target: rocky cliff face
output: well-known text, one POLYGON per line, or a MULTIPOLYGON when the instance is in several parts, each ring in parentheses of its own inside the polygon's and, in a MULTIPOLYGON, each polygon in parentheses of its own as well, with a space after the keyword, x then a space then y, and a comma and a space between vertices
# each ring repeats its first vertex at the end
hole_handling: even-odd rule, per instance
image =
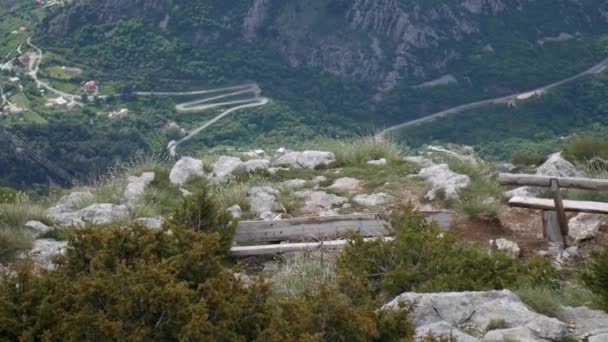
POLYGON ((164 34, 181 34, 189 29, 191 43, 198 45, 211 44, 227 45, 245 43, 260 44, 279 52, 291 67, 309 66, 321 69, 332 74, 375 83, 380 93, 388 91, 401 82, 418 82, 440 76, 450 62, 469 55, 492 51, 492 37, 488 32, 504 31, 523 37, 532 44, 546 37, 595 31, 608 28, 608 2, 604 0, 558 0, 547 2, 528 0, 455 0, 446 1, 410 0, 321 0, 299 1, 269 0, 233 0, 228 3, 215 0, 206 1, 144 0, 125 1, 113 0, 92 1, 84 0, 69 7, 48 22, 49 28, 55 34, 66 35, 87 23, 110 23, 129 18, 141 18, 164 34), (208 16, 205 20, 191 20, 202 13, 208 16), (218 25, 207 25, 208 19, 219 21, 218 25))

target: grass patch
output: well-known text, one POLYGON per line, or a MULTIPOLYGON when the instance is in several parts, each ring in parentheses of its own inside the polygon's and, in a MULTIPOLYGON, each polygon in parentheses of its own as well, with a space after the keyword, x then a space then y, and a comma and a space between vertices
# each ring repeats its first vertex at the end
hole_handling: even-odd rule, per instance
POLYGON ((249 185, 245 183, 234 181, 229 181, 228 183, 215 185, 211 187, 210 192, 212 198, 220 204, 224 208, 228 208, 234 205, 238 205, 245 212, 250 209, 250 205, 248 197, 249 185))
POLYGON ((336 178, 345 177, 359 178, 365 180, 364 189, 365 191, 370 192, 387 185, 396 184, 400 184, 404 182, 404 177, 410 175, 419 173, 419 167, 414 163, 403 160, 390 161, 386 166, 378 166, 363 164, 365 165, 344 167, 338 175, 331 174, 332 179, 329 180, 331 181, 336 178))
POLYGON ((334 151, 336 158, 336 164, 339 166, 349 166, 366 165, 367 161, 385 158, 389 163, 401 160, 403 151, 401 147, 393 140, 378 140, 372 136, 364 137, 348 142, 340 144, 334 151))
POLYGON ((457 206, 465 215, 471 219, 489 222, 498 220, 499 206, 500 202, 503 198, 503 194, 502 190, 496 181, 488 176, 483 177, 473 178, 469 185, 459 191, 460 200, 457 206))
POLYGON ((559 293, 557 290, 543 286, 536 286, 524 285, 515 291, 523 302, 530 306, 535 311, 541 314, 559 319, 561 315, 561 310, 559 300, 559 293))
POLYGON ((291 191, 287 189, 282 189, 280 192, 280 196, 279 200, 287 214, 294 215, 298 210, 304 206, 304 200, 293 195, 291 191))
POLYGON ((492 319, 488 324, 488 326, 486 328, 487 331, 495 330, 506 329, 510 328, 510 325, 503 319, 492 319))
POLYGON ((73 230, 70 228, 56 228, 40 236, 39 238, 43 238, 52 239, 59 241, 67 241, 69 238, 73 230))
POLYGON ((570 140, 564 147, 562 151, 563 157, 572 162, 577 162, 582 163, 597 158, 608 160, 608 141, 606 140, 589 137, 578 137, 570 140))
POLYGON ((24 226, 27 221, 34 220, 50 225, 51 223, 47 215, 47 209, 40 205, 31 201, 27 195, 20 193, 12 203, 6 203, 0 204, 0 225, 10 229, 19 230, 24 226))
POLYGON ((329 260, 327 255, 322 252, 314 254, 296 254, 286 257, 284 261, 280 266, 278 271, 271 277, 270 281, 274 295, 280 298, 296 298, 301 296, 308 291, 318 291, 321 286, 332 285, 336 283, 336 276, 332 260, 329 260))

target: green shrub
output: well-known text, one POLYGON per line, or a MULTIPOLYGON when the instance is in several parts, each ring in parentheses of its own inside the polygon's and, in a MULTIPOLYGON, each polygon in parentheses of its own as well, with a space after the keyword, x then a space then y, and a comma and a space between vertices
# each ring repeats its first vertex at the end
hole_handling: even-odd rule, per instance
POLYGON ((0 187, 0 204, 9 203, 14 203, 18 196, 19 192, 16 190, 9 188, 4 187, 0 187))
POLYGON ((321 255, 309 255, 296 254, 286 257, 279 267, 279 270, 274 274, 270 280, 274 295, 278 297, 294 298, 303 295, 304 293, 317 291, 321 286, 334 286, 336 282, 336 277, 333 265, 322 252, 321 255))
POLYGON ((585 162, 597 158, 608 160, 608 141, 596 139, 591 137, 579 137, 570 140, 564 147, 562 151, 563 157, 572 162, 585 162))
POLYGON ((354 235, 339 256, 337 264, 338 272, 346 280, 363 284, 376 294, 393 295, 408 291, 429 292, 502 289, 512 287, 521 282, 537 283, 555 285, 557 273, 548 260, 536 259, 526 261, 514 260, 501 253, 489 254, 477 248, 461 245, 451 233, 439 229, 435 224, 427 223, 424 216, 409 205, 392 215, 391 224, 396 232, 393 241, 376 240, 366 241, 359 235, 354 235))
POLYGON ((180 340, 203 341, 320 341, 411 341, 415 331, 409 319, 412 306, 404 304, 400 309, 378 310, 378 301, 351 298, 335 286, 322 286, 295 298, 271 301, 269 284, 261 278, 246 288, 223 263, 225 250, 217 234, 205 234, 169 224, 157 231, 135 224, 127 226, 110 226, 100 229, 93 227, 78 229, 71 235, 66 253, 58 258, 56 270, 36 272, 28 262, 23 263, 16 274, 0 279, 0 335, 7 340, 96 340, 175 341, 180 340))
POLYGON ((212 186, 210 190, 213 198, 224 208, 228 208, 234 205, 239 205, 244 212, 250 209, 250 203, 248 197, 249 185, 244 183, 232 180, 227 183, 212 186))
POLYGON ((51 223, 47 215, 47 209, 38 204, 31 201, 27 195, 20 193, 12 203, 8 203, 0 204, 0 226, 2 226, 14 229, 21 229, 27 221, 34 220, 40 221, 47 224, 51 223))
POLYGON ((515 291, 523 302, 530 306, 535 311, 544 315, 551 317, 559 318, 561 314, 560 304, 558 299, 559 293, 555 289, 544 286, 536 286, 524 285, 515 291))
POLYGON ((173 224, 190 228, 197 232, 212 233, 218 233, 222 248, 227 252, 232 245, 237 223, 227 211, 223 208, 210 196, 208 186, 202 185, 200 190, 185 199, 182 204, 175 212, 172 219, 173 224))
POLYGON ((377 160, 382 158, 386 159, 388 163, 399 161, 402 159, 402 148, 394 141, 385 139, 383 140, 379 140, 372 136, 357 139, 350 142, 342 143, 334 152, 336 156, 336 163, 340 166, 353 166, 366 165, 367 162, 371 160, 377 160))
POLYGON ((0 263, 4 263, 10 261, 14 259, 15 255, 21 251, 27 250, 31 247, 33 239, 31 235, 26 233, 22 230, 8 229, 4 228, 0 228, 0 263))
POLYGON ((601 248, 593 251, 587 262, 586 268, 582 273, 582 279, 585 285, 594 293, 599 297, 600 305, 604 310, 608 310, 608 245, 604 244, 601 248))
POLYGON ((519 166, 536 166, 541 165, 547 160, 547 156, 540 154, 533 154, 535 153, 530 154, 516 153, 512 158, 512 164, 519 166))

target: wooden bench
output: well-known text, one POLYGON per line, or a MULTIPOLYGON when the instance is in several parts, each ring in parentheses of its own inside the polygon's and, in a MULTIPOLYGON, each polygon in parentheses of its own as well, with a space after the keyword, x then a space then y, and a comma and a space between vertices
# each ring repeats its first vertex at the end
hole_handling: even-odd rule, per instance
POLYGON ((601 214, 608 214, 608 203, 584 201, 579 201, 563 200, 560 189, 564 188, 571 189, 593 190, 600 191, 608 191, 608 180, 583 178, 565 177, 557 177, 521 174, 512 174, 502 173, 498 175, 498 181, 501 185, 514 186, 527 186, 549 188, 552 193, 553 199, 545 199, 529 197, 514 197, 509 200, 509 205, 513 207, 518 207, 532 209, 543 210, 543 226, 545 238, 552 242, 560 242, 566 245, 566 239, 569 230, 566 212, 579 212, 601 214))
MULTIPOLYGON (((303 217, 283 220, 269 221, 239 221, 235 234, 235 242, 243 244, 259 243, 257 245, 232 247, 231 251, 234 256, 248 256, 310 250, 321 248, 339 248, 347 242, 343 240, 351 230, 359 233, 367 238, 382 237, 387 236, 390 232, 389 224, 385 219, 376 214, 364 214, 360 215, 344 215, 321 217, 303 217), (287 243, 275 244, 279 242, 298 242, 296 243, 287 243), (263 242, 267 245, 258 245, 263 242)), ((442 210, 436 211, 422 211, 428 221, 435 221, 442 229, 448 229, 451 222, 451 212, 442 210)))

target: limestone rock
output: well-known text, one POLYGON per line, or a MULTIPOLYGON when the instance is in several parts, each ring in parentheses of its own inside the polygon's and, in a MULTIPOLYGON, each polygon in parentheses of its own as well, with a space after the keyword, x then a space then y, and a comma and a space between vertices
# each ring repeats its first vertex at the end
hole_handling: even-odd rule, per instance
POLYGON ((332 189, 340 190, 345 191, 349 191, 349 192, 358 190, 361 186, 361 181, 357 179, 353 178, 343 177, 345 178, 340 178, 335 181, 334 182, 330 187, 332 189))
POLYGON ((597 341, 608 341, 607 339, 598 339, 603 336, 604 338, 608 337, 608 313, 598 310, 593 310, 586 307, 576 307, 562 306, 562 315, 565 321, 569 322, 574 328, 574 335, 581 338, 589 337, 588 341, 593 341, 592 337, 597 337, 597 341))
POLYGON ((44 234, 52 230, 53 230, 53 228, 48 226, 45 224, 41 222, 37 221, 29 221, 25 223, 24 228, 30 232, 35 236, 39 236, 44 234))
POLYGON ((383 166, 387 164, 387 160, 384 158, 382 158, 378 160, 372 160, 367 162, 368 165, 381 166, 383 166))
POLYGON ((479 339, 463 332, 456 327, 444 321, 441 321, 416 328, 416 341, 422 341, 424 337, 432 334, 435 336, 444 336, 442 337, 452 336, 456 338, 458 342, 479 342, 479 339))
POLYGON ((159 229, 161 228, 164 221, 163 217, 146 217, 144 218, 140 218, 133 220, 136 222, 140 223, 144 226, 151 229, 159 229))
POLYGON ((36 266, 42 268, 51 270, 55 268, 55 264, 53 262, 53 258, 58 255, 63 254, 67 246, 67 242, 61 241, 57 241, 53 239, 39 239, 34 241, 32 249, 28 253, 34 262, 36 266))
POLYGON ((270 165, 270 161, 269 161, 265 159, 253 159, 243 163, 239 166, 236 168, 239 170, 243 170, 248 173, 252 173, 257 171, 269 169, 270 165))
POLYGON ((379 193, 373 194, 368 195, 364 194, 358 195, 353 198, 354 202, 361 205, 370 207, 383 205, 391 202, 395 201, 395 198, 385 193, 379 193))
POLYGON ((305 200, 305 205, 304 209, 309 213, 318 215, 322 213, 326 216, 333 216, 335 212, 328 212, 328 210, 332 210, 333 207, 341 205, 348 202, 348 198, 341 197, 321 191, 299 191, 294 193, 294 196, 301 198, 305 200))
POLYGON ((404 159, 411 162, 415 163, 424 168, 427 168, 432 166, 436 164, 430 159, 420 156, 411 156, 409 157, 405 157, 404 159))
POLYGON ((298 189, 302 188, 306 186, 308 182, 306 180, 300 179, 293 179, 281 183, 281 187, 285 189, 298 189))
POLYGON ((126 187, 123 195, 127 200, 130 205, 132 205, 140 201, 143 196, 146 187, 154 180, 155 176, 155 172, 144 172, 141 176, 137 177, 133 176, 128 177, 128 183, 126 187))
POLYGON ((219 179, 223 179, 230 175, 231 173, 244 164, 240 159, 235 157, 221 156, 214 165, 213 172, 214 177, 219 179))
POLYGON ((604 217, 601 215, 584 213, 580 213, 569 221, 569 230, 568 235, 574 239, 576 243, 585 240, 593 238, 597 235, 604 221, 604 217))
POLYGON ((235 218, 241 218, 242 214, 242 210, 240 206, 238 205, 234 205, 227 209, 226 210, 235 218))
POLYGON ((90 202, 94 201, 95 197, 91 192, 87 191, 83 191, 81 192, 73 192, 68 195, 62 197, 53 207, 49 209, 49 218, 56 222, 57 224, 65 226, 71 225, 74 218, 74 212, 78 206, 79 206, 83 203, 90 202))
POLYGON ((103 203, 104 204, 94 204, 83 209, 75 213, 75 219, 74 224, 90 223, 94 224, 103 225, 110 224, 114 222, 128 218, 129 214, 128 206, 103 203))
POLYGON ((313 169, 321 165, 327 165, 335 161, 335 157, 334 153, 330 152, 314 151, 304 151, 302 152, 289 152, 282 156, 277 159, 276 163, 280 165, 285 164, 293 166, 291 167, 313 169))
POLYGON ((520 337, 522 341, 533 341, 560 340, 568 334, 568 326, 561 321, 534 312, 520 300, 518 296, 508 290, 500 291, 474 292, 418 293, 404 293, 383 307, 387 309, 398 307, 400 302, 417 303, 410 319, 417 328, 425 327, 432 327, 436 325, 438 332, 444 332, 447 326, 459 327, 465 325, 483 332, 492 320, 503 320, 512 328, 489 331, 482 341, 503 341, 504 337, 512 335, 520 337))
POLYGON ((205 177, 204 165, 202 160, 195 159, 190 157, 182 157, 174 166, 171 171, 169 176, 171 183, 177 185, 181 186, 191 177, 205 177))
POLYGON ((560 153, 557 153, 550 156, 548 160, 542 165, 538 168, 536 174, 539 175, 558 177, 575 177, 579 175, 579 174, 573 165, 562 157, 560 153))
POLYGON ((519 258, 521 250, 517 243, 503 238, 501 238, 494 240, 490 240, 490 244, 493 250, 502 251, 506 253, 510 257, 514 259, 519 258))
POLYGON ((447 164, 441 164, 422 169, 418 175, 425 178, 432 188, 425 197, 430 200, 437 199, 437 191, 444 191, 446 199, 458 199, 458 190, 467 186, 470 184, 470 178, 467 176, 458 174, 450 170, 447 164))
POLYGON ((271 187, 255 187, 249 190, 251 210, 257 217, 263 220, 273 220, 273 209, 275 205, 279 192, 271 187))

